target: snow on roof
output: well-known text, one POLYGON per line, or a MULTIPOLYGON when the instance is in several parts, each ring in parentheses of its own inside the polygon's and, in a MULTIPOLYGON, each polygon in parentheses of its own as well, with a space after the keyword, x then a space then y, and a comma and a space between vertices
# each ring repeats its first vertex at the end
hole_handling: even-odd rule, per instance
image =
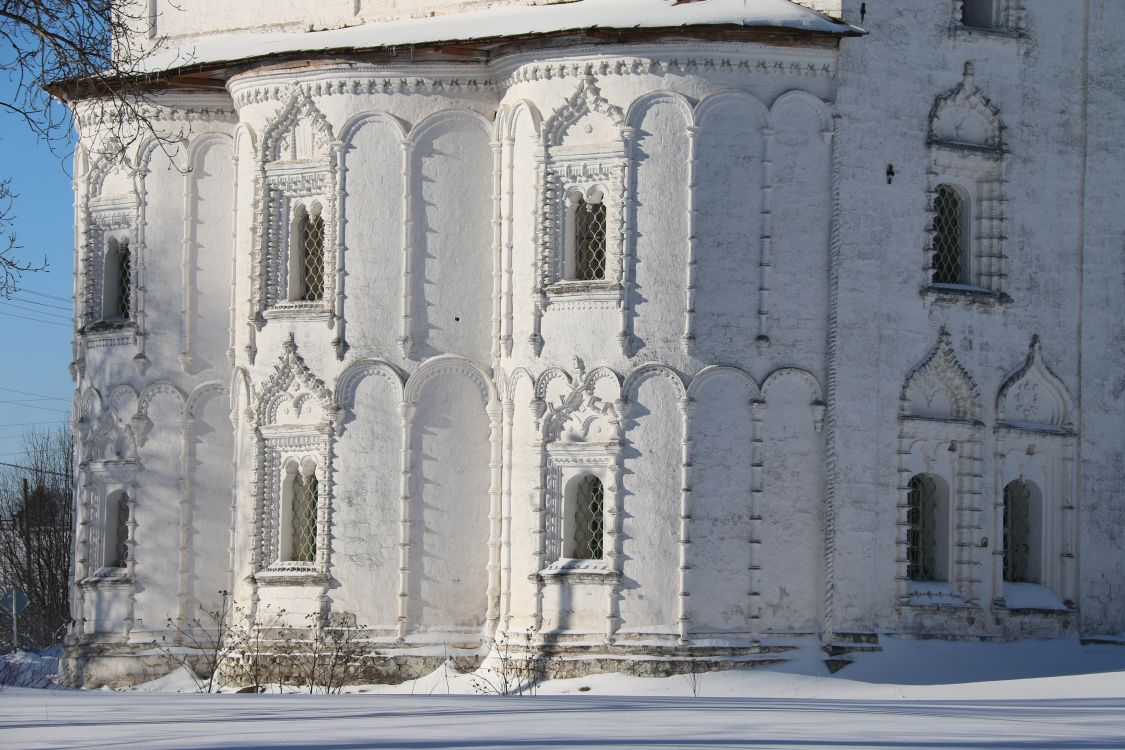
POLYGON ((305 32, 240 32, 203 36, 186 45, 162 47, 144 61, 143 67, 152 73, 192 65, 204 65, 306 51, 361 49, 458 42, 516 36, 554 33, 578 29, 640 29, 729 25, 790 30, 833 35, 853 35, 864 31, 786 0, 582 0, 563 4, 493 7, 427 18, 396 20, 323 31, 305 32))

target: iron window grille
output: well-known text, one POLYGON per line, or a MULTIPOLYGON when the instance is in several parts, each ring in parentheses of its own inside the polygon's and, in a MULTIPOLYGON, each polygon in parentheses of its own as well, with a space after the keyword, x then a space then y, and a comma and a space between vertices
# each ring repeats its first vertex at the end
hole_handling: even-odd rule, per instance
POLYGON ((967 284, 967 238, 966 201, 961 192, 952 185, 944 184, 938 186, 934 200, 932 276, 932 284, 967 284))
POLYGON ((597 477, 589 476, 581 481, 576 489, 575 524, 575 548, 574 557, 581 559, 601 559, 603 555, 604 509, 604 491, 602 483, 597 477))
POLYGON ((908 486, 907 577, 913 581, 933 581, 937 579, 936 560, 936 552, 933 542, 935 506, 937 487, 933 479, 919 474, 911 479, 908 486))
POLYGON ((301 218, 299 225, 299 235, 301 286, 298 300, 307 302, 323 300, 325 283, 324 256, 324 222, 319 213, 311 215, 306 213, 301 218))
POLYGON ((122 240, 118 250, 118 267, 117 271, 119 282, 118 297, 116 304, 120 319, 129 320, 131 316, 131 299, 132 273, 131 254, 128 240, 122 240))
POLYGON ((601 202, 588 202, 580 196, 576 201, 574 218, 575 234, 575 278, 582 281, 593 280, 604 280, 606 271, 606 235, 607 221, 605 204, 601 202))
POLYGON ((315 475, 303 475, 299 473, 293 477, 292 489, 291 560, 297 562, 315 562, 317 550, 317 524, 318 482, 315 475))
POLYGON ((113 542, 111 550, 111 558, 106 567, 113 568, 122 568, 126 566, 128 554, 128 520, 129 516, 128 495, 124 492, 120 492, 116 497, 114 505, 114 515, 113 542))
POLYGON ((1010 582, 1035 582, 1030 568, 1031 537, 1030 520, 1031 490, 1027 483, 1017 480, 1007 485, 1004 490, 1003 520, 1004 580, 1010 582))

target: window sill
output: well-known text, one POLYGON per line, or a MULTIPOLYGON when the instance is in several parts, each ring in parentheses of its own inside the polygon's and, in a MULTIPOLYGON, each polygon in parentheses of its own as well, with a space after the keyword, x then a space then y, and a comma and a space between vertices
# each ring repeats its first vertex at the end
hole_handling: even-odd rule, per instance
POLYGON ((85 589, 114 588, 132 585, 133 581, 129 575, 126 568, 101 568, 92 575, 78 582, 79 586, 85 589))
POLYGON ((1011 303, 1012 299, 1007 293, 995 291, 972 285, 950 284, 931 284, 920 289, 921 297, 929 299, 936 303, 957 304, 969 304, 987 307, 992 307, 1011 303))
POLYGON ((611 568, 609 562, 605 560, 562 558, 553 563, 538 573, 538 578, 545 583, 551 583, 560 585, 591 584, 614 585, 620 580, 620 574, 611 568))
POLYGON ((969 607, 955 586, 946 582, 912 581, 907 583, 907 593, 905 605, 910 607, 963 609, 969 607))
POLYGON ((267 320, 272 319, 306 320, 327 321, 333 319, 333 312, 330 306, 323 301, 315 302, 286 302, 278 303, 264 312, 264 316, 267 320))
POLYGON ((1005 581, 1002 590, 1003 595, 994 600, 994 605, 1001 607, 1014 614, 1055 615, 1066 614, 1072 610, 1049 589, 1039 584, 1005 581))
POLYGON ((79 333, 90 338, 111 338, 125 333, 132 334, 136 333, 137 327, 135 321, 128 319, 120 319, 116 320, 105 320, 95 321, 87 324, 80 329, 79 333))
POLYGON ((288 562, 277 562, 265 570, 258 572, 253 579, 260 585, 294 586, 322 584, 327 582, 327 576, 320 572, 316 563, 288 562))
POLYGON ((1011 28, 997 27, 988 28, 984 27, 967 26, 962 24, 952 26, 952 34, 955 38, 968 40, 983 41, 990 41, 1015 45, 1027 40, 1027 35, 1011 28))
POLYGON ((578 296, 587 295, 591 297, 602 297, 613 294, 618 294, 621 290, 621 286, 615 282, 604 280, 563 280, 550 285, 546 289, 547 294, 553 296, 578 296))

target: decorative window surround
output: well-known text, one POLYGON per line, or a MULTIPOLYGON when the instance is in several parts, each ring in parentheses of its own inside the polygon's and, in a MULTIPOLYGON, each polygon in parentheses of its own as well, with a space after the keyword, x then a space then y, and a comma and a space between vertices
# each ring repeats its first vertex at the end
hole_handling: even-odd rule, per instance
POLYGON ((955 357, 949 333, 943 328, 939 333, 938 342, 926 358, 908 374, 901 393, 899 425, 899 499, 896 509, 896 596, 899 606, 918 606, 917 584, 909 579, 909 545, 910 479, 921 472, 942 478, 949 486, 951 555, 947 583, 957 591, 959 598, 944 596, 922 600, 926 605, 978 607, 978 590, 975 529, 980 528, 983 511, 980 505, 981 449, 983 424, 979 420, 981 402, 976 384, 955 357))
POLYGON ((997 109, 973 83, 973 63, 965 63, 962 82, 945 95, 938 98, 931 109, 928 141, 932 162, 927 177, 928 238, 922 292, 924 297, 947 302, 962 298, 985 305, 1009 302, 1010 298, 1001 290, 1006 276, 1004 269, 1005 222, 1003 185, 1007 152, 1004 143, 1004 126, 997 109), (966 268, 962 273, 962 283, 934 283, 933 278, 938 264, 936 243, 936 210, 942 186, 949 186, 962 196, 967 224, 963 229, 966 268))
POLYGON ((296 87, 291 93, 288 102, 271 122, 262 138, 261 161, 259 173, 259 220, 255 228, 258 253, 255 290, 258 329, 272 318, 324 321, 331 327, 335 321, 336 292, 340 271, 337 262, 339 256, 337 210, 339 175, 339 145, 325 116, 319 111, 309 95, 296 87), (323 287, 319 300, 291 300, 291 252, 297 215, 319 205, 323 225, 323 287))
POLYGON ((606 638, 612 639, 617 623, 616 608, 622 562, 619 546, 622 501, 620 478, 624 427, 619 414, 625 403, 619 399, 621 385, 618 376, 607 368, 597 368, 587 374, 582 361, 575 357, 576 377, 572 378, 561 370, 549 370, 538 378, 532 407, 537 426, 536 450, 540 458, 540 479, 535 490, 535 508, 539 518, 537 540, 532 546, 537 587, 534 619, 537 631, 542 625, 544 584, 598 584, 605 586, 606 638), (603 556, 601 560, 576 560, 565 556, 564 524, 564 491, 569 482, 582 475, 595 475, 603 485, 603 556), (552 381, 560 377, 570 384, 570 390, 555 403, 547 403, 547 391, 552 381), (611 402, 598 396, 600 380, 608 378, 616 400, 611 402))
MULTIPOLYGON (((531 344, 535 355, 542 351, 541 320, 547 309, 560 303, 559 311, 578 306, 585 309, 624 309, 624 210, 626 183, 626 139, 623 111, 603 98, 593 75, 583 77, 575 93, 544 125, 542 132, 538 230, 539 250, 536 273, 539 303, 536 307, 531 344), (566 264, 574 262, 574 228, 573 205, 578 197, 605 205, 605 253, 603 277, 599 279, 578 280, 566 264)), ((619 335, 624 342, 624 328, 619 335)))
POLYGON ((1077 436, 1073 426, 1074 404, 1065 385, 1043 361, 1039 337, 1033 336, 1025 361, 1009 373, 996 397, 995 460, 993 527, 993 606, 1007 608, 1003 593, 1004 488, 1017 479, 1030 479, 1040 493, 1042 533, 1041 561, 1042 565, 1041 585, 1051 591, 1069 608, 1078 598, 1078 526, 1075 485, 1077 436))
POLYGON ((332 446, 338 410, 327 387, 313 375, 298 353, 294 338, 290 336, 272 377, 259 394, 254 412, 257 449, 253 491, 256 517, 253 556, 254 579, 260 584, 296 585, 319 584, 326 587, 329 549, 328 523, 332 494, 332 446), (290 465, 314 468, 317 485, 317 501, 315 559, 308 561, 287 560, 281 537, 286 528, 284 503, 289 499, 285 485, 290 465))

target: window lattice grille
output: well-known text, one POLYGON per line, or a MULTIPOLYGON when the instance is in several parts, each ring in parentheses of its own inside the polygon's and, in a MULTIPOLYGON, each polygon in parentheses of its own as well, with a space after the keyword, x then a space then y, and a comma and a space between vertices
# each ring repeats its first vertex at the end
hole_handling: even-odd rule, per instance
POLYGON ((118 497, 115 506, 114 542, 112 550, 112 558, 106 567, 119 568, 125 567, 128 555, 128 520, 129 516, 128 495, 122 491, 118 497))
POLYGON ((131 254, 128 242, 122 241, 119 248, 118 257, 118 277, 119 281, 118 298, 115 302, 121 318, 127 321, 131 316, 131 296, 130 292, 132 285, 131 254))
POLYGON ((312 475, 306 476, 298 474, 294 476, 292 489, 291 560, 299 562, 315 562, 317 549, 317 522, 318 482, 316 477, 312 475))
POLYGON ((300 222, 300 244, 303 265, 302 269, 301 301, 319 301, 323 299, 324 293, 324 222, 322 217, 318 214, 313 216, 305 215, 300 222))
POLYGON ((939 185, 934 200, 932 282, 936 284, 956 284, 967 283, 965 258, 967 241, 964 198, 957 189, 949 185, 939 185))
POLYGON ((914 581, 932 581, 936 579, 936 551, 932 540, 937 487, 933 479, 920 475, 912 478, 909 483, 907 520, 909 525, 907 535, 907 563, 907 579, 914 581))
POLYGON ((577 488, 575 526, 575 557, 582 559, 601 559, 603 555, 604 509, 604 492, 602 482, 596 477, 591 476, 581 481, 577 488))
POLYGON ((1004 552, 1004 580, 1011 582, 1035 582, 1030 567, 1031 538, 1030 523, 1031 488, 1024 481, 1014 481, 1004 488, 1004 506, 1003 510, 1004 530, 1003 546, 1004 552))
POLYGON ((989 29, 995 28, 996 22, 994 0, 963 0, 962 11, 962 22, 964 26, 976 28, 989 29))
POLYGON ((577 280, 601 280, 605 278, 606 266, 606 208, 604 203, 589 203, 580 197, 577 201, 575 212, 575 255, 577 280))

